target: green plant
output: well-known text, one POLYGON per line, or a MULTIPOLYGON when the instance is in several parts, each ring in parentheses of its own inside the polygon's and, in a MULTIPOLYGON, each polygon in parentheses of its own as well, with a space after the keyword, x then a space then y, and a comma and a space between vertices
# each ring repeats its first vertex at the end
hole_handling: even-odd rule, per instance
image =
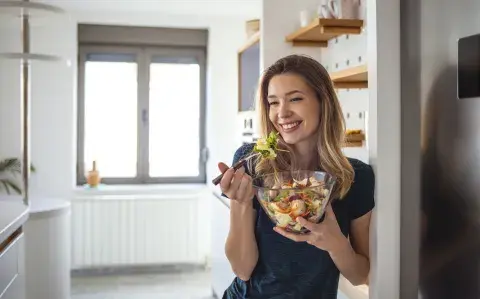
MULTIPOLYGON (((13 191, 18 194, 22 194, 22 188, 19 184, 19 179, 17 179, 21 176, 22 170, 22 165, 21 161, 17 158, 7 158, 0 161, 0 191, 3 189, 7 194, 11 194, 12 190, 13 191)), ((35 173, 35 168, 31 165, 31 171, 35 173)), ((22 181, 20 178, 20 182, 22 181)))

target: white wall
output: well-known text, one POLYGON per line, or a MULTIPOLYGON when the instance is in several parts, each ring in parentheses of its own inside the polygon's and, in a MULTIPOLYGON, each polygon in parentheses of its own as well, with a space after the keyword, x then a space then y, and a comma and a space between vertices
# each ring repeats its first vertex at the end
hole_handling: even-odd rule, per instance
MULTIPOLYGON (((35 61, 31 63, 31 152, 32 162, 37 169, 37 173, 33 174, 31 180, 31 186, 32 194, 57 196, 64 197, 71 193, 74 180, 74 150, 76 111, 75 97, 74 93, 76 73, 76 24, 67 18, 58 18, 51 22, 47 19, 43 19, 41 23, 32 22, 31 31, 31 52, 36 53, 59 55, 71 61, 73 65, 69 67, 64 63, 51 63, 35 61)), ((0 60, 0 156, 12 156, 21 157, 22 150, 21 129, 21 99, 20 62, 16 60, 0 60)), ((21 52, 21 29, 18 21, 12 22, 2 15, 7 26, 0 26, 0 52, 21 52)))
POLYGON ((400 111, 400 12, 400 0, 367 0, 367 8, 368 34, 367 39, 369 94, 368 143, 370 164, 374 167, 376 178, 376 204, 371 229, 371 263, 370 286, 370 298, 377 299, 389 298, 394 299, 399 298, 400 264, 399 248, 400 244, 400 207, 401 197, 400 188, 401 180, 400 176, 401 166, 400 136, 401 130, 400 111))
POLYGON ((54 19, 48 26, 32 27, 32 52, 53 54, 63 57, 66 61, 62 63, 32 62, 32 73, 31 130, 31 158, 38 171, 31 176, 31 196, 42 195, 69 198, 75 183, 76 136, 77 106, 76 102, 77 56, 77 36, 76 23, 73 19, 66 17, 54 19))
POLYGON ((320 1, 316 0, 304 0, 300 1, 280 0, 263 0, 261 23, 262 28, 260 49, 261 55, 260 64, 262 70, 272 64, 277 60, 285 56, 292 54, 303 54, 308 55, 320 61, 321 49, 317 47, 293 47, 291 43, 285 42, 286 36, 300 28, 300 11, 307 9, 311 11, 312 21, 320 1))
MULTIPOLYGON (((20 78, 20 62, 13 60, 6 60, 0 59, 0 158, 13 156, 20 157, 21 153, 21 97, 19 82, 20 78)), ((21 46, 20 24, 13 23, 11 19, 4 18, 0 18, 0 52, 17 52, 21 46)))
MULTIPOLYGON (((334 72, 369 63, 368 62, 367 47, 367 27, 366 23, 363 32, 358 35, 343 35, 335 39, 330 40, 328 44, 328 48, 322 48, 321 62, 326 67, 329 72, 334 72)), ((369 89, 338 89, 337 93, 343 112, 347 129, 363 129, 366 133, 366 138, 369 138, 368 118, 369 116, 369 89)), ((358 159, 369 164, 369 157, 368 142, 365 142, 363 147, 348 147, 343 149, 343 152, 349 157, 358 159)), ((366 9, 366 5, 361 6, 362 18, 366 9)))

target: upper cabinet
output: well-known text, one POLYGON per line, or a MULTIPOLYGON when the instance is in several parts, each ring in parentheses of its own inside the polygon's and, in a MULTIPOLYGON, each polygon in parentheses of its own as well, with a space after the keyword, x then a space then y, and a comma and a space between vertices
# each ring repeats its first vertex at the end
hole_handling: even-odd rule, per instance
POLYGON ((248 38, 246 42, 238 51, 238 95, 238 111, 241 112, 254 110, 255 97, 257 86, 260 76, 260 20, 252 20, 247 22, 247 32, 248 38))

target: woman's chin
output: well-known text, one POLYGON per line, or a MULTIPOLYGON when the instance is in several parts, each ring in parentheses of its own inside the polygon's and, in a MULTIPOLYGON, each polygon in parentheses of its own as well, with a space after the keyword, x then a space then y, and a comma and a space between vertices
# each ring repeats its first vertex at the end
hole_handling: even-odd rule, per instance
POLYGON ((296 136, 292 134, 284 134, 283 133, 282 138, 286 144, 290 145, 294 145, 295 144, 299 141, 298 136, 296 136))

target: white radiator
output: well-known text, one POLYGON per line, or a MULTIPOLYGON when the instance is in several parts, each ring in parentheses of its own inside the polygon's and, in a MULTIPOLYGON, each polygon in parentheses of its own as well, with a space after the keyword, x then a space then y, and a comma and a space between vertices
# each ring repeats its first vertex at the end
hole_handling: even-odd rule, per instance
POLYGON ((148 194, 139 196, 131 195, 107 195, 77 198, 72 201, 72 269, 93 268, 118 266, 193 263, 197 264, 205 263, 207 256, 205 240, 201 236, 210 229, 205 225, 205 221, 210 221, 210 213, 205 213, 206 220, 201 221, 200 211, 209 212, 210 207, 202 203, 201 195, 193 193, 184 195, 169 194, 164 196, 148 194), (205 205, 204 208, 209 210, 199 209, 199 205, 205 205))

